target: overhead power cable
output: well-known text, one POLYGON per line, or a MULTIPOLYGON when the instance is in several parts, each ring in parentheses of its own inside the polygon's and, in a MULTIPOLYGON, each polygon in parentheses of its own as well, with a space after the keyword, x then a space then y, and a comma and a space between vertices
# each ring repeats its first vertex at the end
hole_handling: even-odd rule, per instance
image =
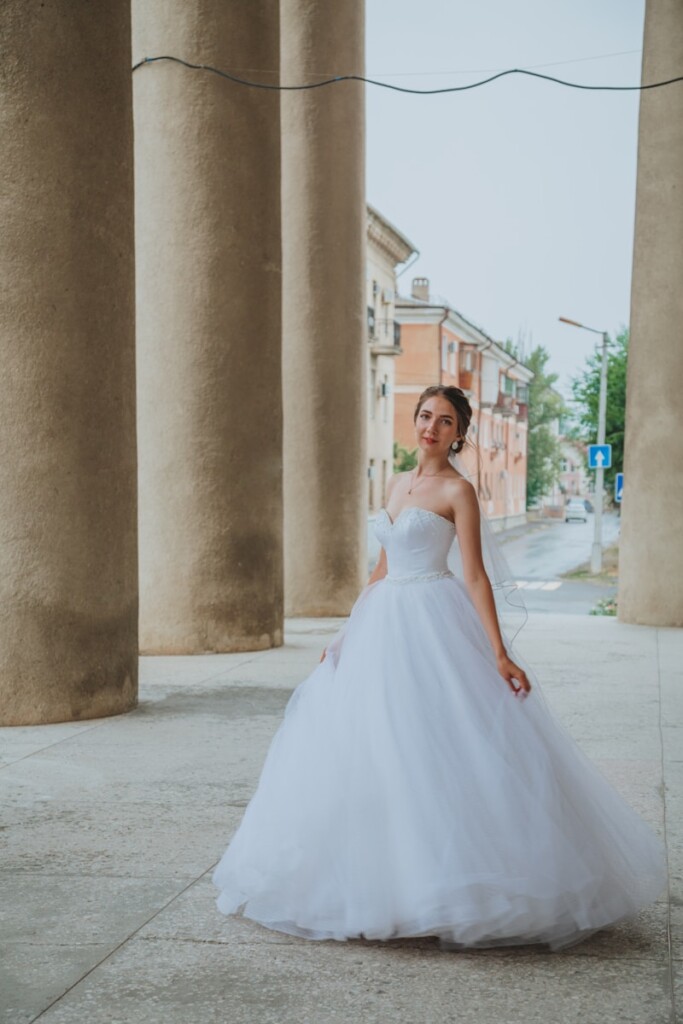
POLYGON ((145 65, 161 61, 170 61, 190 69, 212 73, 237 84, 251 88, 280 92, 309 90, 326 87, 346 81, 356 81, 397 92, 416 95, 432 95, 462 92, 483 86, 501 78, 512 75, 523 75, 555 83, 565 87, 590 91, 610 91, 614 92, 641 91, 663 87, 683 80, 683 75, 659 82, 633 86, 591 85, 567 81, 529 69, 519 68, 508 69, 494 74, 489 77, 470 84, 429 89, 421 89, 411 88, 369 78, 359 75, 342 75, 329 77, 316 82, 291 85, 273 84, 249 80, 210 65, 192 63, 171 55, 162 55, 153 57, 146 57, 134 65, 131 71, 135 72, 145 65))
MULTIPOLYGON (((398 72, 384 71, 368 77, 387 78, 426 77, 444 77, 456 75, 477 74, 492 74, 506 69, 499 67, 475 67, 477 68, 439 69, 424 71, 414 71, 398 72)), ((634 49, 568 59, 529 65, 524 65, 524 70, 531 70, 604 60, 612 58, 642 54, 642 49, 634 49)), ((262 73, 262 69, 240 69, 233 69, 233 73, 262 73)), ((331 73, 323 73, 317 72, 319 78, 333 77, 331 73)), ((272 68, 263 73, 274 73, 272 68)))
MULTIPOLYGON (((432 77, 444 77, 456 75, 479 74, 492 74, 506 69, 499 67, 478 67, 474 68, 451 68, 438 70, 397 72, 385 71, 367 76, 374 78, 432 77)), ((531 70, 604 60, 617 57, 642 54, 642 48, 624 51, 620 51, 529 65, 524 65, 524 70, 531 70)), ((278 75, 279 71, 272 68, 257 68, 235 67, 230 70, 233 75, 278 75)), ((305 72, 308 77, 314 76, 320 79, 332 78, 336 76, 332 72, 309 69, 305 72)))

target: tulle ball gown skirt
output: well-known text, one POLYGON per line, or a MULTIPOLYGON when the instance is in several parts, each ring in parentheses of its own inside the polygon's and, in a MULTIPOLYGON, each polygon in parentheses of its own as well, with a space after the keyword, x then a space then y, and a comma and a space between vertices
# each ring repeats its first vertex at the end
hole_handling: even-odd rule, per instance
POLYGON ((312 939, 389 938, 436 935, 445 947, 461 948, 540 943, 556 951, 635 913, 660 895, 666 880, 663 847, 656 835, 587 758, 551 714, 535 687, 526 701, 516 699, 498 673, 491 647, 463 583, 443 570, 419 563, 418 570, 377 582, 359 599, 338 645, 294 692, 268 752, 257 790, 213 875, 220 912, 239 913, 272 929, 312 939))

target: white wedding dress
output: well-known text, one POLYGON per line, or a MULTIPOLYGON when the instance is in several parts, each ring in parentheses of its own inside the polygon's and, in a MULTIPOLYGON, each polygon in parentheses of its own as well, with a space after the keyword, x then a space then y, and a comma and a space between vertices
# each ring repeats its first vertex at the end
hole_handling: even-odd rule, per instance
POLYGON ((621 797, 552 716, 536 687, 524 702, 515 697, 497 671, 491 646, 463 583, 447 570, 447 556, 456 532, 453 523, 423 508, 409 507, 394 521, 382 510, 374 527, 388 558, 388 576, 365 589, 325 659, 293 693, 265 761, 259 785, 230 844, 213 873, 218 908, 227 915, 238 912, 272 929, 312 939, 391 938, 424 935, 439 935, 443 946, 469 947, 540 943, 557 950, 634 913, 658 897, 666 880, 663 846, 652 830, 621 797))

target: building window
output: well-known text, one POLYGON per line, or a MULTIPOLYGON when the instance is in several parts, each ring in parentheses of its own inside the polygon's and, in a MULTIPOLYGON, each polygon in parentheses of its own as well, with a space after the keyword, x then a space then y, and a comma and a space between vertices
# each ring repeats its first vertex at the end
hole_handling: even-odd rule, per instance
POLYGON ((448 362, 449 364, 448 371, 450 375, 455 376, 456 372, 457 344, 452 341, 448 345, 448 362))
POLYGON ((370 372, 369 391, 369 411, 370 419, 374 420, 376 416, 376 405, 377 397, 376 393, 377 387, 377 372, 375 368, 371 368, 370 372))
POLYGON ((367 318, 368 334, 370 338, 374 338, 375 336, 376 323, 375 310, 373 306, 367 306, 367 318))
POLYGON ((382 394, 382 411, 383 413, 382 418, 384 423, 388 423, 388 413, 389 401, 388 403, 389 387, 388 378, 385 374, 381 388, 382 394))

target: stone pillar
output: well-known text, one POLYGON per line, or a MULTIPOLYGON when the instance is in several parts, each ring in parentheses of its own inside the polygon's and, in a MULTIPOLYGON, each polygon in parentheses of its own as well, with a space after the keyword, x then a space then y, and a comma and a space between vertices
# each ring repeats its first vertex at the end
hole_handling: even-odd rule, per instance
MULTIPOLYGON (((624 493, 620 550, 619 619, 630 623, 683 626, 683 438, 683 184, 683 83, 642 92, 640 106, 637 191, 625 444, 624 493)), ((647 0, 643 56, 643 84, 679 76, 683 65, 683 8, 677 0, 647 0)))
MULTIPOLYGON (((282 643, 282 461, 279 93, 241 86, 204 71, 162 61, 143 66, 134 73, 139 452, 141 650, 147 653, 179 654, 268 648, 282 643)), ((253 77, 278 83, 279 17, 277 0, 229 3, 219 0, 133 0, 133 61, 165 53, 224 69, 266 69, 253 77)))
MULTIPOLYGON (((285 590, 288 615, 346 615, 366 579, 366 355, 365 296, 364 93, 362 83, 345 82, 318 89, 282 94, 283 298, 283 358, 285 505, 285 590)), ((282 84, 316 81, 329 74, 364 73, 364 0, 339 0, 332 5, 321 0, 281 0, 282 84)))
POLYGON ((0 725, 24 725, 90 718, 122 713, 137 700, 137 595, 133 218, 133 156, 129 5, 123 0, 99 6, 79 0, 55 0, 47 5, 5 0, 0 6, 3 76, 0 92, 0 349, 0 725))

